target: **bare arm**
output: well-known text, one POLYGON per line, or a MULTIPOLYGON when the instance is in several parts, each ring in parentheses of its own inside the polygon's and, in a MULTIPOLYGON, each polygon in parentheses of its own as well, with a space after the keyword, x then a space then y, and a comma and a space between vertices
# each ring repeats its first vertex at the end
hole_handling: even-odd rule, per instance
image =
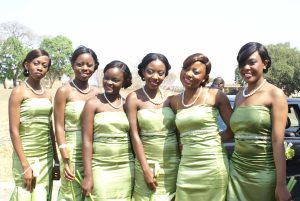
POLYGON ((152 190, 156 190, 157 183, 153 177, 154 176, 148 165, 143 146, 138 132, 137 117, 137 99, 136 94, 137 93, 133 92, 127 96, 125 108, 126 108, 128 118, 130 126, 130 134, 133 146, 134 151, 136 156, 139 161, 144 174, 144 177, 145 181, 152 190))
POLYGON ((20 121, 20 106, 23 99, 24 90, 20 87, 16 87, 12 92, 9 99, 9 104, 8 108, 9 116, 9 127, 11 140, 15 151, 21 163, 23 169, 24 177, 24 182, 25 186, 28 191, 32 192, 33 188, 31 184, 33 179, 32 170, 30 169, 30 165, 26 158, 21 140, 19 131, 20 121))
POLYGON ((89 100, 88 100, 85 105, 82 114, 82 122, 81 120, 82 128, 82 149, 84 168, 84 178, 82 184, 83 194, 87 196, 92 192, 93 186, 92 164, 92 156, 93 136, 93 132, 94 118, 96 111, 96 104, 95 100, 97 100, 93 98, 89 100))
POLYGON ((219 110, 220 115, 226 126, 227 127, 226 130, 222 131, 220 134, 221 138, 223 142, 230 140, 233 138, 233 133, 230 127, 230 118, 232 114, 232 109, 229 101, 227 97, 222 91, 218 90, 217 94, 216 95, 216 99, 219 110))
POLYGON ((277 200, 282 201, 286 201, 290 199, 291 195, 287 190, 286 183, 286 161, 284 147, 284 142, 285 124, 286 126, 288 108, 287 101, 282 91, 276 90, 273 95, 272 100, 273 100, 272 109, 272 140, 273 154, 276 170, 276 189, 275 193, 277 200))
POLYGON ((64 162, 65 172, 65 178, 69 180, 73 180, 75 177, 73 172, 72 167, 69 167, 69 158, 66 147, 60 147, 60 145, 66 144, 65 139, 65 124, 64 126, 65 120, 65 116, 64 111, 65 113, 65 107, 67 102, 67 98, 69 94, 69 92, 66 87, 60 87, 57 91, 55 95, 54 102, 54 113, 55 131, 56 139, 58 144, 60 148, 59 148, 63 162, 64 162))

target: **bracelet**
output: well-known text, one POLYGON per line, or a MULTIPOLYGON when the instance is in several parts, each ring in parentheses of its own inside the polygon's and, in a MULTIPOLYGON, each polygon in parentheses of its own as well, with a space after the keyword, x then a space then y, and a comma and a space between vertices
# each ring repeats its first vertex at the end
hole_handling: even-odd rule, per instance
POLYGON ((22 174, 23 175, 30 169, 31 169, 30 165, 22 174))
POLYGON ((67 144, 62 144, 58 146, 59 149, 63 149, 67 147, 67 144))

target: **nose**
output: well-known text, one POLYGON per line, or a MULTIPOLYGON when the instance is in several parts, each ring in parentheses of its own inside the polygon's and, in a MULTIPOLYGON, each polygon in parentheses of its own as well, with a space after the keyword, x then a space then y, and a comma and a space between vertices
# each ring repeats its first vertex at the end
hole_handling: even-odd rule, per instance
POLYGON ((187 72, 186 70, 186 76, 191 77, 192 73, 189 69, 187 72))
POLYGON ((154 79, 158 79, 159 76, 158 73, 154 73, 152 77, 154 79))

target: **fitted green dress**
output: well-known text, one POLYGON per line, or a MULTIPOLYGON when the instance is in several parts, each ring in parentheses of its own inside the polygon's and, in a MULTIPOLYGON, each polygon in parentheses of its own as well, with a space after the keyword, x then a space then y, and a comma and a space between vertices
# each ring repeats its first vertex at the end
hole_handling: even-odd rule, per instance
POLYGON ((239 201, 243 200, 250 201, 275 201, 275 189, 276 185, 275 168, 273 157, 271 131, 272 126, 270 109, 261 105, 254 105, 250 106, 240 106, 234 109, 230 122, 231 127, 235 135, 235 147, 230 164, 230 179, 227 198, 228 201, 239 201))
POLYGON ((158 184, 156 191, 154 192, 149 188, 145 182, 143 173, 139 162, 136 158, 135 167, 135 183, 133 196, 133 200, 137 201, 160 200, 171 200, 174 196, 176 188, 176 182, 179 159, 178 145, 177 143, 175 121, 175 115, 170 107, 165 107, 158 109, 143 109, 139 110, 137 115, 140 132, 141 141, 142 141, 146 157, 150 168, 155 169, 155 163, 159 164, 160 168, 157 168, 158 174, 156 179, 158 184))
POLYGON ((36 180, 36 185, 34 191, 31 193, 24 188, 23 168, 17 155, 14 150, 12 158, 13 175, 16 186, 10 198, 11 201, 45 201, 51 199, 52 187, 52 182, 51 177, 53 162, 53 152, 51 143, 51 139, 49 130, 51 122, 52 105, 48 98, 30 98, 22 101, 20 108, 20 121, 19 132, 24 153, 31 167, 37 159, 41 166, 40 173, 36 180))
POLYGON ((126 114, 123 112, 102 112, 96 114, 94 118, 94 132, 93 141, 92 164, 92 168, 94 185, 92 193, 94 200, 101 201, 115 200, 122 201, 131 201, 134 179, 134 157, 132 151, 129 134, 129 123, 126 114))
MULTIPOLYGON (((77 169, 82 176, 83 174, 82 146, 81 123, 81 115, 85 102, 83 101, 71 101, 66 103, 64 116, 65 120, 65 142, 69 147, 67 148, 72 150, 70 160, 73 166, 75 175, 77 178, 77 169)), ((61 162, 61 185, 59 189, 57 201, 73 201, 72 196, 70 184, 71 182, 66 180, 63 175, 64 175, 64 165, 62 159, 61 162)), ((76 198, 77 201, 83 200, 81 184, 80 186, 76 181, 72 181, 76 198)))
POLYGON ((209 201, 221 201, 225 200, 228 183, 228 161, 226 153, 219 134, 219 129, 217 123, 217 118, 219 113, 217 109, 209 105, 197 105, 187 108, 178 110, 176 116, 176 125, 179 131, 181 142, 183 146, 181 159, 178 172, 176 195, 176 200, 181 201, 196 201, 200 200, 209 201))

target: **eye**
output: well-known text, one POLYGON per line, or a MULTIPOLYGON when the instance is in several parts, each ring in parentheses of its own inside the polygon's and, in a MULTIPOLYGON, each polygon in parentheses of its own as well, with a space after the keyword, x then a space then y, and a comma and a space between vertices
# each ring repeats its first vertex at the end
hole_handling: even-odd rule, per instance
POLYGON ((90 68, 94 67, 94 64, 88 64, 87 66, 90 68))
POLYGON ((161 76, 164 76, 166 74, 164 73, 166 72, 162 71, 158 73, 160 77, 161 76))
POLYGON ((196 76, 197 75, 201 73, 199 70, 193 70, 193 72, 196 76))
POLYGON ((153 70, 148 68, 146 69, 146 73, 151 74, 153 74, 153 70))
POLYGON ((251 59, 247 61, 247 64, 251 66, 256 64, 257 62, 257 60, 253 59, 251 59))

